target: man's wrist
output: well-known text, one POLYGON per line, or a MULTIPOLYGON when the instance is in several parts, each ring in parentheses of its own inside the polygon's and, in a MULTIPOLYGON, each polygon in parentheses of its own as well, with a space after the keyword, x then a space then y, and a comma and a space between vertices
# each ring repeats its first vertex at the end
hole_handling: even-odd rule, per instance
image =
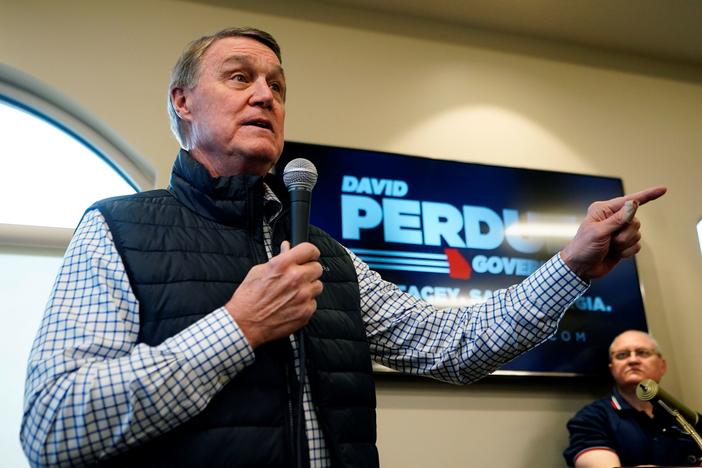
POLYGON ((237 327, 243 338, 252 349, 252 350, 258 347, 263 342, 259 339, 258 335, 252 332, 251 328, 246 325, 243 320, 238 320, 235 308, 235 306, 232 306, 231 302, 229 302, 223 306, 222 305, 222 309, 226 311, 231 319, 234 325, 237 327))
POLYGON ((591 277, 586 266, 581 263, 576 261, 573 257, 567 250, 568 249, 564 249, 559 252, 559 255, 564 264, 584 282, 589 282, 591 279, 591 277))

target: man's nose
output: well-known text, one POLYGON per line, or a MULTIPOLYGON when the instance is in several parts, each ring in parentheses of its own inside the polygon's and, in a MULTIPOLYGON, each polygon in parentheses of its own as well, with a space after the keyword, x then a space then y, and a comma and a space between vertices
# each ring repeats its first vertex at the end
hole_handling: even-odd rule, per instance
POLYGON ((250 100, 250 104, 254 105, 266 107, 270 107, 274 99, 273 91, 271 89, 266 79, 264 78, 258 78, 252 85, 252 94, 250 100))

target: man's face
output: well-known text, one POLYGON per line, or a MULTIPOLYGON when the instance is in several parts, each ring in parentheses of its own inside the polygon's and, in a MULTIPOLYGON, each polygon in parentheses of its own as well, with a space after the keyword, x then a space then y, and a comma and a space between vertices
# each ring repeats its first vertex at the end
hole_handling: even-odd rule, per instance
POLYGON ((610 348, 610 361, 609 368, 614 380, 618 387, 624 389, 633 389, 641 380, 650 379, 659 382, 667 369, 667 362, 656 351, 656 344, 644 333, 631 331, 624 333, 615 339, 610 348))
POLYGON ((172 96, 176 110, 182 119, 190 124, 189 141, 191 155, 206 166, 212 175, 219 176, 242 174, 264 175, 275 164, 281 153, 284 141, 285 93, 285 77, 280 62, 273 51, 258 41, 244 37, 231 37, 217 40, 205 51, 200 62, 199 79, 195 87, 190 89, 174 90, 172 96))

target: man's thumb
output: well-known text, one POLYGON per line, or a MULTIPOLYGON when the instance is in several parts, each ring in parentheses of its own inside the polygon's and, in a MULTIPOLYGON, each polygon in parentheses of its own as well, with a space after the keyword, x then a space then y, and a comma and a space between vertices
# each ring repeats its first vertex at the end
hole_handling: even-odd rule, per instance
POLYGON ((632 200, 627 200, 621 208, 615 213, 606 220, 606 222, 609 226, 611 228, 611 232, 614 232, 631 222, 632 218, 633 219, 638 207, 638 203, 632 200))

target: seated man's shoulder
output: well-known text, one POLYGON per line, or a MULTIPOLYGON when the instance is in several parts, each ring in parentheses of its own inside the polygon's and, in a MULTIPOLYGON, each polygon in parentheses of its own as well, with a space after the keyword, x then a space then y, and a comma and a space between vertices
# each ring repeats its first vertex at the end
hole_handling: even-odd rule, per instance
POLYGON ((617 409, 622 409, 617 407, 617 401, 610 395, 609 395, 593 401, 581 408, 571 419, 571 421, 580 419, 603 418, 607 418, 616 414, 617 409))

